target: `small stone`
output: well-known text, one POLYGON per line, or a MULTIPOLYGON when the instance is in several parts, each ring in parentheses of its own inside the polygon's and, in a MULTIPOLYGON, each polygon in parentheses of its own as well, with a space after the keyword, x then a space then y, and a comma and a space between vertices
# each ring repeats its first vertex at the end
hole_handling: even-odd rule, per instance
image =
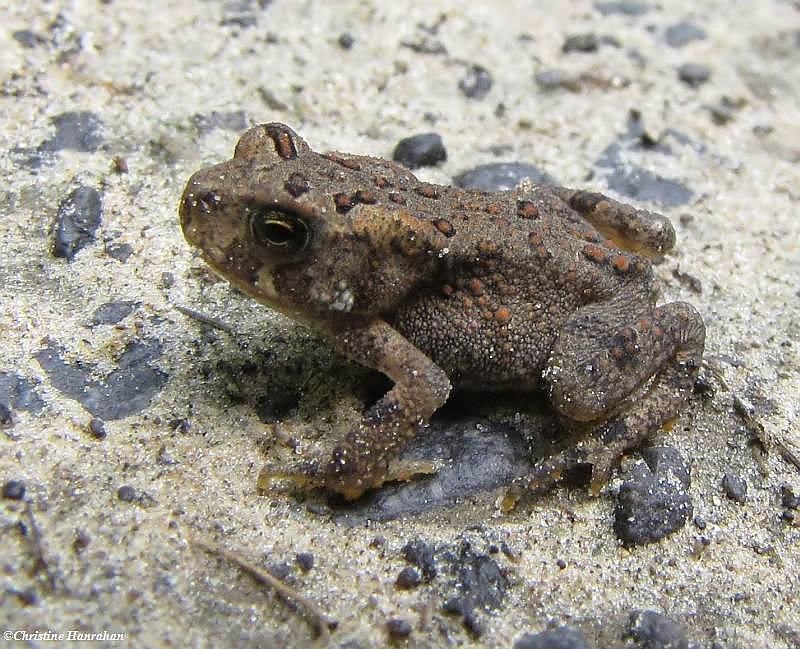
POLYGON ((341 48, 345 50, 349 50, 354 46, 355 40, 351 34, 347 33, 342 33, 338 39, 338 43, 341 48))
POLYGON ((3 485, 2 492, 3 498, 11 500, 21 500, 25 497, 26 487, 23 481, 17 480, 9 480, 3 485))
POLYGON ((577 630, 571 627, 566 626, 562 626, 535 634, 525 634, 515 642, 512 649, 590 649, 583 635, 577 630))
POLYGON ((92 317, 92 325, 105 325, 116 324, 121 321, 133 312, 138 305, 137 301, 122 300, 103 303, 95 311, 92 317))
POLYGON ((790 485, 782 485, 780 490, 781 494, 781 502, 782 506, 788 509, 793 509, 797 510, 800 509, 800 493, 796 493, 790 485))
POLYGON ((633 164, 624 164, 616 167, 606 179, 608 187, 625 196, 641 202, 646 201, 657 203, 663 206, 674 207, 688 203, 695 194, 692 190, 678 181, 663 177, 643 167, 633 164))
POLYGON ((212 111, 209 115, 197 114, 193 115, 191 119, 194 127, 201 133, 207 133, 217 129, 240 132, 247 128, 248 124, 246 113, 241 110, 236 111, 212 111))
POLYGON ((634 611, 629 618, 627 631, 631 637, 648 649, 689 649, 689 644, 682 626, 661 614, 654 611, 634 611))
POLYGON ((387 632, 391 640, 399 640, 404 639, 410 636, 413 630, 411 625, 407 620, 396 618, 387 620, 386 625, 387 632))
POLYGON ((722 97, 718 103, 708 107, 713 121, 716 125, 725 125, 733 119, 737 110, 743 105, 743 102, 736 102, 727 97, 722 97))
POLYGON ((474 637, 479 637, 483 635, 485 629, 478 616, 474 610, 469 610, 464 613, 462 622, 465 629, 474 637))
POLYGON ((492 163, 481 165, 458 174, 453 180, 454 184, 459 187, 471 189, 478 189, 484 191, 505 191, 515 189, 523 180, 527 179, 536 184, 555 184, 555 180, 548 174, 534 165, 521 162, 508 162, 504 163, 492 163))
POLYGON ((46 44, 47 40, 41 36, 29 30, 19 30, 12 32, 12 38, 25 48, 33 48, 37 46, 46 44))
POLYGON ((105 423, 102 419, 98 418, 92 418, 88 425, 88 429, 91 435, 97 439, 103 439, 107 436, 107 432, 105 427, 105 423))
POLYGON ((309 571, 313 568, 314 564, 314 555, 309 552, 301 552, 296 554, 295 559, 296 562, 301 571, 305 573, 309 571))
POLYGON ((414 568, 406 567, 399 573, 396 579, 396 587, 404 590, 416 588, 420 585, 421 581, 420 575, 414 568))
POLYGON ((747 483, 745 479, 737 475, 730 473, 725 473, 722 479, 721 484, 726 496, 730 499, 741 504, 745 503, 747 499, 747 483))
POLYGON ((103 123, 98 116, 93 113, 85 111, 65 112, 55 116, 51 120, 56 129, 54 136, 42 142, 38 147, 38 152, 54 152, 62 150, 72 150, 82 152, 93 152, 97 150, 102 142, 101 131, 103 123))
POLYGON ((277 579, 284 582, 290 579, 292 571, 291 565, 285 562, 274 562, 267 565, 267 572, 277 579))
POLYGON ((599 50, 600 40, 596 34, 591 32, 589 33, 577 34, 568 36, 562 46, 562 52, 566 53, 575 52, 591 53, 599 50))
POLYGON ((693 87, 697 87, 708 81, 711 75, 711 71, 709 67, 702 64, 694 63, 687 63, 680 66, 678 70, 678 75, 681 80, 693 87))
POLYGON ((441 136, 435 132, 416 135, 400 140, 393 153, 393 160, 411 169, 434 165, 447 159, 447 154, 441 136))
POLYGON ((488 94, 492 87, 493 83, 492 75, 486 69, 479 65, 472 65, 464 78, 460 80, 458 86, 462 93, 466 96, 473 99, 482 99, 488 94))
POLYGON ((0 402, 0 427, 9 427, 13 425, 14 421, 13 415, 11 410, 7 404, 0 402))
POLYGON ((437 576, 437 571, 434 553, 434 547, 418 539, 409 542, 403 547, 402 552, 404 559, 421 570, 425 581, 429 581, 437 576))
POLYGON ((133 502, 136 498, 136 493, 132 486, 124 485, 118 488, 117 495, 118 499, 125 502, 133 502))
POLYGON ((81 552, 91 544, 91 538, 88 533, 84 530, 77 530, 73 542, 73 548, 77 553, 81 552))
POLYGON ((41 412, 45 405, 43 400, 36 391, 36 383, 22 376, 12 372, 0 371, 0 426, 11 426, 14 422, 13 410, 21 410, 37 414, 41 412))
POLYGON ((594 7, 604 15, 619 14, 630 16, 639 16, 649 12, 649 6, 641 2, 637 2, 634 0, 622 0, 620 1, 596 2, 594 7))
POLYGON ((68 195, 59 205, 55 230, 54 255, 71 261, 79 250, 95 240, 95 233, 100 225, 102 217, 102 202, 100 194, 93 187, 79 186, 68 195))
POLYGON ((133 249, 131 245, 126 243, 111 243, 106 246, 105 251, 108 256, 123 263, 127 261, 129 257, 133 254, 133 249))
POLYGON ((161 273, 160 282, 160 287, 164 289, 168 289, 175 285, 175 277, 173 273, 166 271, 161 273))
POLYGON ((665 447, 647 449, 644 453, 648 465, 637 465, 619 489, 615 510, 614 532, 628 546, 642 545, 655 542, 682 528, 692 516, 693 508, 687 489, 689 485, 689 470, 676 450, 665 447))
POLYGON ((659 476, 671 476, 678 480, 687 489, 690 485, 690 472, 688 466, 676 449, 668 446, 652 446, 641 449, 642 456, 653 473, 659 476))
POLYGON ((690 42, 697 40, 702 40, 706 38, 706 34, 704 30, 691 22, 683 21, 667 28, 664 35, 665 40, 668 45, 675 48, 680 48, 690 42))

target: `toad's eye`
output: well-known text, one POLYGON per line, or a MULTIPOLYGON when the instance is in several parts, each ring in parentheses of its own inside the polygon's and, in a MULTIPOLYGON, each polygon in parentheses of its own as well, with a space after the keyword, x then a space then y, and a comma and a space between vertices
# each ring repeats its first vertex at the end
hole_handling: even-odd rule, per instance
POLYGON ((307 245, 310 238, 310 233, 305 221, 293 215, 273 210, 267 211, 258 211, 252 214, 250 220, 250 228, 253 236, 261 245, 289 253, 301 252, 307 245))

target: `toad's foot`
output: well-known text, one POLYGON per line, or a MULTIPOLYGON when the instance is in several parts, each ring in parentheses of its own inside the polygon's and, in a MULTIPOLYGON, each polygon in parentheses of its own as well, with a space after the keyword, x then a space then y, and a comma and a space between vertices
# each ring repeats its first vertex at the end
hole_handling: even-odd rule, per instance
POLYGON ((435 461, 425 459, 405 460, 392 460, 378 480, 337 479, 336 475, 324 469, 325 461, 320 459, 305 460, 299 467, 294 469, 276 465, 268 464, 263 467, 258 478, 258 489, 264 492, 272 491, 274 481, 291 480, 299 489, 306 491, 321 488, 341 494, 348 501, 353 501, 362 496, 366 490, 378 488, 389 482, 406 482, 422 475, 436 474, 437 468, 435 461))

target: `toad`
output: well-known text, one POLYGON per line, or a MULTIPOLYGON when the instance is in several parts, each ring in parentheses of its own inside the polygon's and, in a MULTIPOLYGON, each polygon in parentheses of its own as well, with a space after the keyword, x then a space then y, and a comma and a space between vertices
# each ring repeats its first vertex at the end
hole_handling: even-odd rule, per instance
POLYGON ((659 305, 651 258, 672 249, 676 235, 667 217, 614 201, 599 193, 545 185, 531 185, 496 193, 427 184, 393 161, 340 153, 316 153, 290 128, 277 122, 254 126, 241 136, 231 160, 196 172, 189 180, 178 208, 184 235, 213 269, 246 294, 318 332, 352 360, 384 373, 395 385, 342 437, 329 457, 308 456, 291 475, 308 486, 321 486, 351 499, 407 472, 393 461, 456 387, 490 391, 543 391, 567 429, 579 435, 580 442, 539 461, 515 489, 547 487, 578 465, 590 465, 593 488, 605 483, 624 450, 636 447, 674 419, 692 392, 704 349, 705 325, 695 308, 681 301, 659 305))

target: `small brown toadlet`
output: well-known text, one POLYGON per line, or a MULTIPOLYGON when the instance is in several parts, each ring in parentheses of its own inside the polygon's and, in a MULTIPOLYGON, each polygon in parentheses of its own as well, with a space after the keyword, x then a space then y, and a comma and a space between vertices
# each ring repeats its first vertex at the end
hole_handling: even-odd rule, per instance
POLYGON ((404 168, 387 160, 336 153, 317 154, 287 125, 272 123, 253 127, 242 136, 231 160, 194 173, 187 184, 178 211, 187 242, 199 248, 210 266, 243 292, 317 331, 353 360, 385 373, 395 386, 366 412, 358 426, 344 435, 329 458, 307 458, 293 475, 312 486, 321 486, 353 498, 400 475, 392 461, 448 397, 453 386, 490 391, 510 389, 544 391, 568 427, 584 433, 581 443, 544 460, 516 488, 549 486, 575 465, 592 465, 592 486, 604 484, 622 453, 644 441, 676 416, 691 394, 702 358, 706 328, 694 307, 681 301, 656 306, 657 292, 649 257, 666 252, 675 244, 674 230, 666 217, 617 202, 598 193, 542 185, 496 193, 425 184, 404 168))

